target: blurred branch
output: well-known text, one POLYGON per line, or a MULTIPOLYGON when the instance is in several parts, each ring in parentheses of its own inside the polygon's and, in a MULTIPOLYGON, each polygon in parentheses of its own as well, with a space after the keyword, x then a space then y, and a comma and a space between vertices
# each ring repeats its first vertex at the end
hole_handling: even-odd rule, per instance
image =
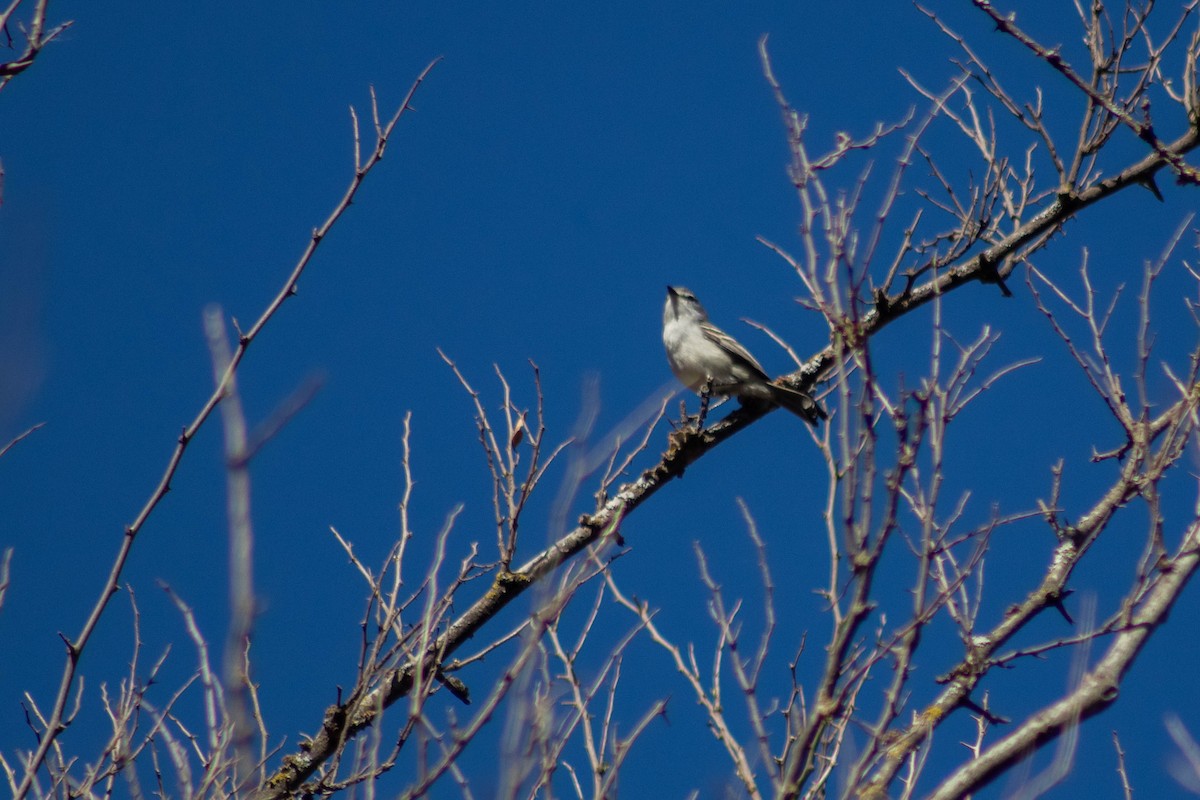
POLYGON ((209 306, 204 313, 204 328, 210 352, 215 383, 226 387, 221 405, 223 426, 227 492, 226 507, 229 541, 228 555, 230 616, 223 662, 224 687, 226 691, 233 759, 231 770, 234 786, 239 787, 254 777, 249 765, 253 763, 252 740, 256 728, 252 723, 249 698, 252 684, 244 654, 248 655, 257 603, 254 594, 253 529, 250 514, 250 486, 247 426, 235 373, 223 374, 231 358, 222 311, 218 306, 209 306))
MULTIPOLYGON (((1108 354, 1103 335, 1113 306, 1097 306, 1084 268, 1085 301, 1077 303, 1033 269, 1027 281, 1039 308, 1045 313, 1129 439, 1119 475, 1100 499, 1073 525, 1061 520, 1057 506, 1059 471, 1055 474, 1054 501, 1042 505, 1044 519, 1058 541, 1041 581, 988 632, 965 635, 966 654, 941 680, 946 686, 922 712, 917 722, 898 734, 870 780, 860 790, 869 794, 889 785, 906 757, 924 743, 933 729, 957 707, 976 707, 969 696, 993 667, 1008 663, 1016 655, 997 655, 998 649, 1046 610, 1061 609, 1073 571, 1122 508, 1138 497, 1151 509, 1145 557, 1125 595, 1119 614, 1106 624, 1074 637, 1072 643, 1085 646, 1099 635, 1111 635, 1112 641, 1100 662, 1075 683, 1067 696, 1022 721, 1012 733, 980 754, 942 783, 934 797, 952 798, 976 791, 1037 747, 1065 733, 1115 702, 1120 682, 1149 637, 1162 622, 1200 562, 1200 521, 1189 524, 1174 554, 1164 548, 1157 487, 1169 470, 1176 466, 1195 432, 1200 401, 1200 351, 1192 354, 1188 376, 1174 381, 1179 397, 1156 418, 1150 418, 1145 403, 1137 410, 1130 408, 1108 354), (1047 283, 1071 312, 1084 319, 1096 359, 1087 359, 1036 291, 1034 279, 1047 283)), ((1161 268, 1161 262, 1146 265, 1146 284, 1139 302, 1142 318, 1149 316, 1149 288, 1161 268)), ((1140 366, 1149 356, 1150 344, 1144 325, 1136 331, 1140 366)), ((1033 653, 1060 646, 1061 640, 1033 653)))
POLYGON ((2 609, 9 589, 11 575, 10 571, 13 552, 13 548, 7 547, 0 554, 0 609, 2 609))
MULTIPOLYGON (((158 484, 134 520, 125 530, 122 542, 99 596, 80 632, 72 639, 66 639, 67 655, 54 703, 43 724, 38 746, 26 763, 24 775, 14 793, 17 800, 25 797, 33 785, 37 773, 57 739, 70 723, 65 711, 75 680, 79 661, 111 599, 118 589, 120 578, 138 535, 153 512, 167 493, 188 445, 228 392, 236 372, 250 345, 287 299, 294 295, 298 281, 320 244, 348 208, 366 176, 382 158, 389 139, 420 85, 436 64, 437 59, 425 67, 410 87, 399 107, 386 124, 381 122, 378 107, 372 90, 372 114, 375 126, 374 148, 364 160, 360 153, 360 130, 354 115, 355 172, 345 192, 323 224, 313 232, 308 245, 278 293, 247 332, 240 334, 238 344, 218 381, 217 387, 189 425, 183 430, 158 484)), ((45 0, 38 7, 44 11, 45 0)))
MULTIPOLYGON (((869 779, 869 788, 888 786, 902 763, 917 771, 924 762, 919 751, 935 724, 959 706, 975 707, 969 693, 994 663, 993 651, 1045 608, 1060 608, 1070 572, 1114 512, 1175 462, 1170 456, 1148 463, 1148 456, 1129 459, 1120 479, 1094 510, 1062 538, 1053 566, 1035 591, 988 634, 974 633, 983 583, 979 568, 994 521, 968 535, 949 535, 958 513, 934 524, 937 486, 906 488, 920 479, 916 458, 929 436, 940 442, 945 424, 1013 365, 976 385, 968 384, 994 341, 987 330, 977 342, 959 346, 959 359, 950 376, 893 403, 875 382, 868 342, 892 322, 973 282, 993 283, 1010 295, 1003 279, 1082 211, 1130 187, 1146 186, 1163 166, 1185 179, 1191 174, 1183 157, 1200 145, 1200 130, 1193 124, 1171 143, 1153 139, 1149 153, 1110 171, 1102 180, 1085 168, 1078 182, 1045 193, 1033 185, 1031 165, 1022 179, 998 153, 998 143, 960 76, 945 92, 929 93, 930 111, 910 135, 876 219, 888 219, 900 190, 900 175, 920 151, 918 139, 935 116, 950 115, 978 148, 986 163, 986 180, 961 199, 935 166, 948 198, 941 207, 955 219, 956 229, 923 242, 917 239, 918 214, 882 282, 869 290, 869 265, 853 260, 858 235, 850 223, 866 174, 846 199, 823 187, 823 176, 856 151, 870 148, 897 128, 881 126, 862 140, 841 136, 827 155, 810 157, 803 143, 806 122, 788 104, 763 52, 763 69, 780 105, 793 155, 792 178, 802 199, 803 259, 788 258, 834 331, 831 343, 786 379, 798 389, 809 390, 819 380, 856 367, 865 383, 857 415, 841 415, 839 436, 847 463, 857 464, 840 478, 861 494, 847 510, 841 556, 852 571, 850 588, 828 587, 835 620, 821 683, 803 725, 789 743, 779 794, 793 797, 810 776, 829 776, 828 768, 815 760, 822 747, 837 746, 871 668, 893 651, 900 661, 877 725, 877 735, 890 734, 890 746, 872 747, 862 766, 883 759, 869 779), (899 511, 905 503, 925 522, 921 541, 912 547, 921 557, 913 619, 864 651, 857 637, 875 609, 871 583, 887 542, 900 528, 899 511), (888 729, 900 714, 908 672, 924 626, 942 608, 951 608, 969 649, 938 698, 901 733, 888 729), (901 440, 881 498, 872 497, 878 471, 874 422, 890 418, 901 440), (958 91, 968 97, 968 114, 949 113, 948 101, 958 91), (919 259, 900 276, 901 264, 915 256, 919 259), (949 552, 961 545, 970 548, 964 556, 949 552), (925 592, 924 581, 934 581, 936 590, 925 592)), ((505 430, 494 432, 472 387, 462 381, 473 398, 497 497, 498 544, 504 566, 485 593, 408 662, 394 670, 367 707, 382 710, 413 691, 415 675, 434 669, 511 603, 568 561, 616 533, 626 517, 695 462, 771 410, 744 406, 704 430, 673 432, 659 463, 611 494, 601 491, 597 509, 520 567, 508 566, 517 546, 512 526, 524 500, 512 449, 532 432, 525 413, 513 406, 505 383, 505 430)), ((309 775, 374 718, 333 714, 308 748, 289 757, 257 796, 276 799, 299 791, 309 775)), ((991 79, 988 91, 1053 150, 1063 176, 1070 172, 1043 121, 1040 104, 1024 108, 991 79)), ((629 600, 653 638, 656 632, 646 608, 629 600)), ((678 669, 694 683, 699 679, 676 647, 678 669)), ((871 259, 881 235, 876 224, 863 252, 871 259)), ((744 787, 754 792, 748 765, 737 770, 744 787)), ((726 744, 738 764, 741 745, 731 737, 726 744)), ((1187 401, 1169 418, 1177 424, 1190 406, 1187 401)), ((1187 436, 1181 428, 1171 443, 1187 436)))
POLYGON ((1162 623, 1187 583, 1200 565, 1200 522, 1193 522, 1188 528, 1179 547, 1162 568, 1159 580, 1139 607, 1131 613, 1126 630, 1118 633, 1098 663, 1086 672, 1078 686, 1062 699, 1045 707, 1014 731, 983 751, 977 758, 966 763, 947 778, 929 796, 931 800, 950 800, 963 797, 980 789, 1015 763, 1028 757, 1029 752, 1106 709, 1117 700, 1122 679, 1150 637, 1162 623))
MULTIPOLYGON (((475 544, 446 580, 447 543, 461 506, 448 513, 423 582, 407 589, 400 570, 409 537, 409 420, 405 420, 400 536, 377 571, 358 557, 349 539, 333 531, 368 588, 356 682, 271 776, 265 776, 265 734, 248 674, 253 598, 246 462, 289 412, 257 439, 247 436, 236 397, 236 372, 247 348, 296 288, 297 280, 374 165, 433 62, 418 76, 395 114, 385 122, 370 91, 374 146, 364 155, 360 121, 353 107, 355 177, 270 304, 230 352, 216 316, 209 319, 217 388, 181 437, 154 492, 126 532, 107 582, 80 634, 71 641, 55 704, 46 714, 29 698, 27 712, 39 740, 14 794, 27 795, 42 769, 63 775, 71 762, 57 740, 75 716, 67 701, 82 692, 76 666, 117 585, 133 542, 169 488, 187 445, 221 402, 226 416, 234 615, 225 655, 225 685, 215 679, 189 611, 184 612, 200 655, 207 742, 182 732, 206 768, 199 785, 214 792, 235 791, 258 779, 255 799, 331 793, 362 783, 370 790, 412 740, 419 752, 407 796, 421 796, 446 775, 471 795, 457 758, 507 699, 515 725, 532 728, 527 748, 504 763, 504 787, 514 797, 522 785, 549 786, 568 738, 579 731, 597 798, 610 794, 630 745, 667 703, 656 701, 622 741, 613 711, 626 644, 641 630, 667 652, 695 695, 747 795, 762 797, 754 769, 764 770, 777 797, 824 796, 862 712, 870 739, 844 771, 849 791, 867 797, 915 793, 937 726, 957 709, 978 712, 970 759, 936 788, 934 797, 957 797, 978 790, 1040 745, 1063 736, 1050 780, 1067 764, 1076 726, 1114 702, 1122 678, 1200 563, 1200 522, 1193 520, 1172 552, 1165 544, 1158 483, 1176 465, 1200 422, 1200 353, 1180 378, 1165 369, 1179 399, 1153 418, 1145 379, 1152 347, 1148 295, 1171 249, 1144 273, 1137 338, 1136 401, 1127 397, 1103 341, 1118 298, 1097 306, 1086 268, 1082 270, 1086 296, 1078 302, 1030 263, 1031 256, 1084 210, 1134 185, 1157 191, 1153 176, 1166 167, 1182 185, 1198 183, 1197 171, 1184 158, 1200 144, 1195 77, 1200 31, 1186 47, 1181 90, 1163 76, 1164 55, 1197 5, 1189 2, 1157 45, 1146 24, 1152 4, 1130 5, 1116 27, 1102 2, 1078 5, 1089 62, 1083 69, 1042 44, 985 0, 973 0, 996 28, 1066 80, 1085 105, 1073 149, 1056 136, 1039 88, 1025 101, 1010 93, 966 40, 925 10, 966 59, 944 89, 929 91, 905 75, 929 107, 857 137, 840 132, 825 154, 809 153, 805 117, 791 107, 761 42, 762 69, 782 116, 792 159, 789 175, 801 201, 801 256, 766 243, 793 268, 831 329, 829 343, 784 380, 805 392, 828 380, 843 409, 815 439, 829 465, 830 486, 824 510, 830 553, 829 584, 820 588, 832 625, 810 707, 791 663, 792 693, 781 713, 785 734, 773 755, 770 704, 756 693, 775 628, 774 580, 753 520, 742 507, 758 557, 764 625, 756 650, 742 657, 742 600, 728 600, 697 548, 718 639, 710 677, 701 673, 693 647, 677 645, 657 626, 648 603, 621 594, 603 556, 633 512, 687 468, 772 409, 745 406, 707 428, 673 432, 657 464, 624 485, 615 485, 649 443, 668 402, 656 400, 642 437, 622 430, 600 456, 585 449, 598 406, 585 397, 578 436, 545 453, 544 401, 537 366, 532 366, 536 405, 521 407, 498 366, 502 416, 490 418, 480 396, 443 353, 474 405, 476 427, 491 476, 498 560, 477 565, 475 544), (967 497, 942 498, 947 425, 999 378, 1029 362, 1017 362, 981 379, 981 367, 998 338, 985 326, 977 339, 957 341, 942 326, 943 302, 975 280, 1013 296, 1005 281, 1021 263, 1028 266, 1026 287, 1124 433, 1115 480, 1075 525, 1060 510, 1061 462, 1039 516, 1053 535, 1050 562, 1033 586, 990 630, 979 632, 984 558, 996 527, 1031 515, 994 513, 963 531, 967 497), (1096 628, 1004 653, 999 650, 1046 610, 1064 615, 1072 572, 1123 506, 1143 499, 1151 518, 1142 555, 1119 612, 1096 628), (992 744, 984 736, 1001 718, 975 696, 987 674, 1000 666, 1072 646, 1082 674, 1060 698, 992 744), (560 639, 561 613, 583 583, 603 574, 609 594, 638 617, 591 682, 574 666, 606 594, 601 587, 573 648, 560 639), (934 314, 930 369, 915 388, 892 393, 873 363, 872 338, 893 321, 930 303, 934 314), (426 702, 441 688, 470 705, 459 669, 507 645, 518 649, 465 725, 434 723, 426 702), (963 651, 924 707, 914 710, 912 678, 926 629, 936 617, 947 617, 963 651), (869 225, 857 225, 872 165, 846 186, 826 186, 825 178, 890 137, 902 135, 898 159, 869 225), (530 558, 517 534, 529 497, 568 443, 572 460, 549 527, 530 558), (908 604, 898 624, 885 619, 876 590, 885 551, 906 546, 914 561, 908 604), (964 137, 983 164, 963 185, 955 182, 921 139, 943 118, 964 137), (527 618, 464 659, 450 658, 532 586, 544 591, 527 618), (892 254, 878 255, 883 236, 919 160, 929 167, 931 183, 914 189, 921 202, 892 254), (1187 132, 1166 142, 1152 125, 1149 89, 1156 85, 1183 109, 1187 132), (1099 153, 1124 128, 1150 151, 1115 165, 1100 164, 1099 153), (721 692, 728 677, 743 694, 750 739, 738 739, 721 692), (584 478, 603 465, 593 512, 566 523, 584 478), (562 665, 569 712, 561 726, 553 726, 551 658, 562 665), (405 718, 390 753, 382 751, 382 715, 399 702, 405 718), (1006 151, 993 114, 1010 116, 1026 143, 1006 151), (1073 341, 1054 297, 1087 326, 1088 347, 1073 341), (491 583, 470 605, 458 602, 465 584, 486 576, 491 583), (1103 635, 1109 649, 1087 670, 1086 647, 1103 635), (1055 184, 1043 186, 1033 178, 1043 150, 1055 184), (606 686, 609 704, 597 726, 590 708, 606 686), (251 720, 264 741, 250 769, 251 720), (877 706, 865 713, 868 684, 880 687, 877 706), (930 218, 950 220, 942 229, 926 230, 930 218)), ((129 721, 146 700, 131 688, 105 705, 115 731, 106 768, 88 774, 115 776, 120 758, 137 747, 129 721)), ((63 28, 43 34, 45 0, 36 6, 29 60, 63 28)), ((170 705, 150 713, 161 736, 171 738, 170 705)), ((182 776, 189 760, 173 748, 171 761, 182 776)), ((566 765, 580 797, 579 773, 566 765)))

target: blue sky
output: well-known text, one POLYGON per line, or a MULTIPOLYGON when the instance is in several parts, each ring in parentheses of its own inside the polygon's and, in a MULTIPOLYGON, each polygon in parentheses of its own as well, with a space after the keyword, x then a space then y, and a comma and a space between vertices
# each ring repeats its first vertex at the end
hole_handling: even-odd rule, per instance
MULTIPOLYGON (((596 442, 672 381, 658 340, 664 284, 687 284, 773 373, 789 369, 787 356, 737 319, 762 321, 808 356, 828 341, 821 317, 793 303, 803 286, 755 236, 795 246, 797 213, 784 132, 758 61, 757 40, 768 33, 777 76, 821 145, 843 130, 859 135, 921 103, 897 71, 902 67, 939 90, 954 76, 952 48, 907 4, 761 3, 746 11, 730 3, 605 5, 417 3, 96 4, 55 1, 50 16, 75 24, 0 95, 4 199, 0 215, 0 441, 43 421, 46 425, 0 461, 0 543, 14 548, 12 585, 0 618, 0 749, 32 746, 19 703, 24 690, 48 704, 62 661, 58 631, 76 632, 94 600, 122 533, 154 486, 178 435, 212 390, 200 313, 213 302, 247 326, 267 303, 351 176, 350 103, 363 115, 371 84, 390 109, 429 60, 441 56, 384 158, 301 281, 300 290, 249 352, 240 380, 250 421, 262 420, 305 380, 320 376, 323 390, 253 462, 259 617, 258 674, 275 738, 315 729, 337 686, 352 682, 364 592, 327 529, 333 524, 370 560, 382 558, 397 528, 402 420, 412 410, 416 554, 421 556, 453 505, 466 504, 451 546, 493 542, 489 488, 467 398, 435 351, 440 346, 496 406, 495 362, 529 403, 528 359, 540 366, 552 440, 571 435, 586 386, 599 382, 596 442)), ((815 664, 826 627, 817 596, 827 549, 815 521, 826 486, 819 453, 793 419, 775 413, 690 470, 625 525, 631 551, 616 567, 624 588, 660 607, 685 638, 712 642, 691 545, 697 540, 739 587, 755 568, 735 499, 744 498, 764 529, 791 635, 810 627, 815 664)), ((1033 508, 1049 491, 1049 466, 1067 460, 1067 500, 1082 510, 1113 469, 1086 463, 1093 444, 1117 433, 1016 280, 1010 301, 990 287, 969 287, 945 308, 952 331, 969 340, 986 324, 1002 334, 991 367, 1034 356, 1046 359, 991 390, 955 429, 953 491, 972 490, 970 517, 1033 508)), ((167 674, 185 677, 193 664, 177 614, 155 583, 163 580, 198 609, 214 642, 225 618, 224 479, 215 424, 194 442, 165 502, 146 528, 124 578, 138 596, 148 653, 176 641, 167 674)), ((1200 732, 1195 697, 1173 680, 1196 657, 1194 588, 1137 665, 1117 708, 1085 727, 1077 768, 1062 793, 1118 797, 1109 730, 1121 731, 1136 790, 1152 795, 1171 790, 1162 713, 1176 710, 1200 732)), ((630 796, 716 792, 732 773, 661 654, 647 645, 631 654, 623 697, 631 721, 655 699, 672 694, 671 725, 653 726, 621 783, 630 796), (696 759, 694 769, 662 770, 663 759, 696 759)), ((1157 257, 1196 199, 1164 181, 1165 205, 1143 193, 1118 197, 1071 226, 1035 263, 1073 283, 1085 245, 1101 288, 1138 283, 1142 260, 1157 257)), ((940 10, 1002 66, 1015 91, 1042 83, 1066 111, 1080 103, 961 3, 940 10)), ((875 346, 892 385, 915 380, 928 352, 930 315, 922 312, 889 327, 875 346)), ((93 714, 98 684, 120 680, 129 651, 128 604, 119 597, 82 669, 93 714)), ((994 586, 1031 586, 1049 553, 1048 533, 1029 527, 996 544, 994 586)), ((1124 575, 1142 540, 1135 525, 1124 544, 1115 530, 1080 575, 1081 591, 1124 575)), ((1164 358, 1186 350, 1195 335, 1175 297, 1194 292, 1177 266, 1164 277, 1164 358)), ((1028 683, 1062 679, 1053 659, 994 687, 1019 718, 1028 683)), ((963 176, 972 163, 960 140, 943 127, 930 134, 963 176)), ((1078 33, 1042 11, 1034 29, 1074 45, 1078 33)), ((482 797, 496 767, 472 752, 482 797)), ((931 678, 956 655, 953 642, 921 671, 931 678)), ((881 154, 870 191, 879 192, 893 166, 881 154)), ((1186 508, 1190 479, 1178 474, 1174 502, 1186 508)), ((1028 640, 1066 633, 1047 618, 1028 640)), ((631 624, 613 609, 610 638, 631 624)), ((660 433, 637 470, 666 444, 660 433)), ((528 552, 555 531, 532 532, 528 552)), ((80 724, 68 738, 102 736, 80 724)), ((866 160, 839 178, 849 188, 866 160)), ((588 483, 572 513, 588 510, 588 483)), ((952 724, 940 736, 968 735, 952 724)))

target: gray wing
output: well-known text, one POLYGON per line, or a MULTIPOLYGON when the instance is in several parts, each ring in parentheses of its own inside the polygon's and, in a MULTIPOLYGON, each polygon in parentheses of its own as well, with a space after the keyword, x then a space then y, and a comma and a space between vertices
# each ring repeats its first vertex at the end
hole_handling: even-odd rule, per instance
POLYGON ((707 321, 700 324, 706 337, 720 347, 733 358, 743 362, 754 370, 762 380, 769 382, 769 378, 764 369, 750 353, 733 337, 709 322, 707 321))

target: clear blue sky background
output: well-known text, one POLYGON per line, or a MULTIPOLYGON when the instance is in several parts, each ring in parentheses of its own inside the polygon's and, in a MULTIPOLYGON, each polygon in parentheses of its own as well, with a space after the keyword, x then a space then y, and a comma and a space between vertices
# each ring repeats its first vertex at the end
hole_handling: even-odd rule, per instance
MULTIPOLYGON (((352 166, 348 104, 365 111, 370 84, 390 109, 429 60, 443 55, 379 167, 245 363, 240 381, 251 421, 261 420, 306 378, 324 376, 324 390, 253 462, 259 617, 256 672, 275 739, 315 729, 338 687, 353 683, 364 588, 327 530, 334 524, 370 562, 382 558, 397 530, 402 418, 413 411, 414 578, 447 511, 467 504, 450 549, 455 562, 472 540, 493 546, 490 493, 467 398, 434 350, 441 346, 496 407, 495 362, 529 404, 528 358, 541 366, 551 439, 569 436, 589 380, 598 380, 600 413, 592 445, 670 381, 658 336, 664 283, 686 283, 776 373, 789 369, 787 356, 737 318, 763 321, 808 356, 827 341, 822 320, 793 303, 803 286, 755 236, 795 247, 798 213, 779 114, 762 77, 755 42, 769 33, 777 73, 820 150, 841 129, 860 136, 920 102, 896 69, 901 66, 939 90, 954 76, 951 47, 922 15, 904 3, 643 4, 289 3, 51 3, 51 20, 76 24, 0 96, 0 153, 6 174, 0 220, 0 441, 40 421, 47 425, 0 461, 0 544, 15 548, 12 585, 0 622, 0 749, 33 747, 19 703, 25 689, 48 706, 64 657, 57 630, 74 636, 94 601, 122 533, 155 485, 179 432, 212 390, 200 312, 214 302, 246 325, 256 318, 347 184, 352 166)), ((807 627, 809 669, 818 667, 827 624, 813 590, 825 579, 826 545, 817 523, 826 477, 817 451, 795 420, 776 413, 722 448, 638 512, 623 529, 632 550, 616 568, 625 589, 663 608, 661 620, 705 651, 713 642, 691 544, 700 541, 728 586, 753 594, 753 561, 734 498, 743 497, 760 520, 780 588, 781 660, 807 627)), ((968 340, 989 324, 1003 335, 991 367, 1037 355, 1047 359, 989 392, 955 429, 950 499, 972 488, 969 519, 1032 508, 1049 490, 1051 464, 1067 459, 1069 514, 1093 501, 1113 467, 1086 463, 1092 444, 1114 446, 1116 432, 1017 281, 1009 301, 992 288, 968 287, 946 308, 952 331, 968 340)), ((224 477, 215 423, 190 448, 171 493, 145 530, 124 578, 139 597, 147 656, 174 642, 163 685, 188 675, 195 660, 159 579, 195 606, 212 642, 221 642, 225 607, 224 477)), ((1138 793, 1174 793, 1162 713, 1175 710, 1200 733, 1194 678, 1197 597, 1194 587, 1134 670, 1117 709, 1084 727, 1075 772, 1056 796, 1119 797, 1109 730, 1120 730, 1138 793)), ((656 723, 630 759, 622 786, 629 797, 715 795, 732 771, 661 652, 642 644, 629 655, 620 703, 628 727, 654 699, 671 695, 670 724, 656 723)), ((1059 277, 1074 275, 1086 244, 1101 287, 1134 284, 1197 198, 1166 184, 1167 204, 1133 192, 1089 213, 1036 261, 1059 277)), ((1069 133, 1081 102, 961 3, 938 4, 1019 90, 1042 83, 1069 133)), ((128 603, 119 597, 83 665, 89 710, 66 741, 101 740, 97 686, 120 680, 130 647, 128 603)), ((989 570, 995 614, 1037 581, 1053 542, 1043 526, 1006 531, 989 570)), ((999 712, 1015 717, 1067 687, 1059 656, 991 680, 999 712)), ((887 329, 876 345, 886 382, 915 381, 928 352, 928 311, 887 329)), ((1080 573, 1080 589, 1126 579, 1141 544, 1140 517, 1129 517, 1080 573)), ((1177 261, 1165 280, 1162 343, 1186 349, 1196 338, 1177 298, 1189 289, 1177 261)), ((930 642, 915 681, 929 695, 959 646, 930 642)), ((960 178, 979 166, 945 126, 930 134, 960 178)), ((545 540, 558 473, 526 523, 528 554, 545 540)), ((483 744, 466 761, 483 797, 498 770, 483 744)), ((1070 17, 1028 20, 1051 41, 1078 42, 1070 17)), ((1027 643, 1069 632, 1047 616, 1021 640, 1027 643)), ((599 642, 618 636, 632 622, 614 608, 599 642)), ((1185 510, 1195 488, 1179 474, 1170 503, 1185 510)), ((936 737, 970 736, 966 711, 936 737)), ((882 154, 872 177, 880 187, 893 168, 882 154)), ((589 510, 590 483, 571 513, 589 510)), ((837 179, 849 188, 865 160, 837 179)), ((666 444, 660 432, 639 470, 666 444)))

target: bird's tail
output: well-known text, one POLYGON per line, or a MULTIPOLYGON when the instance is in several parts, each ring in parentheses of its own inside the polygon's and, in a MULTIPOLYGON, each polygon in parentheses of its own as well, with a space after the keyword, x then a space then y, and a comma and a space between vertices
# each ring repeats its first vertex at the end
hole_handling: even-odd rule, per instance
POLYGON ((768 383, 767 386, 773 401, 779 406, 802 418, 811 425, 816 426, 819 420, 828 418, 827 413, 810 395, 778 384, 768 383))

